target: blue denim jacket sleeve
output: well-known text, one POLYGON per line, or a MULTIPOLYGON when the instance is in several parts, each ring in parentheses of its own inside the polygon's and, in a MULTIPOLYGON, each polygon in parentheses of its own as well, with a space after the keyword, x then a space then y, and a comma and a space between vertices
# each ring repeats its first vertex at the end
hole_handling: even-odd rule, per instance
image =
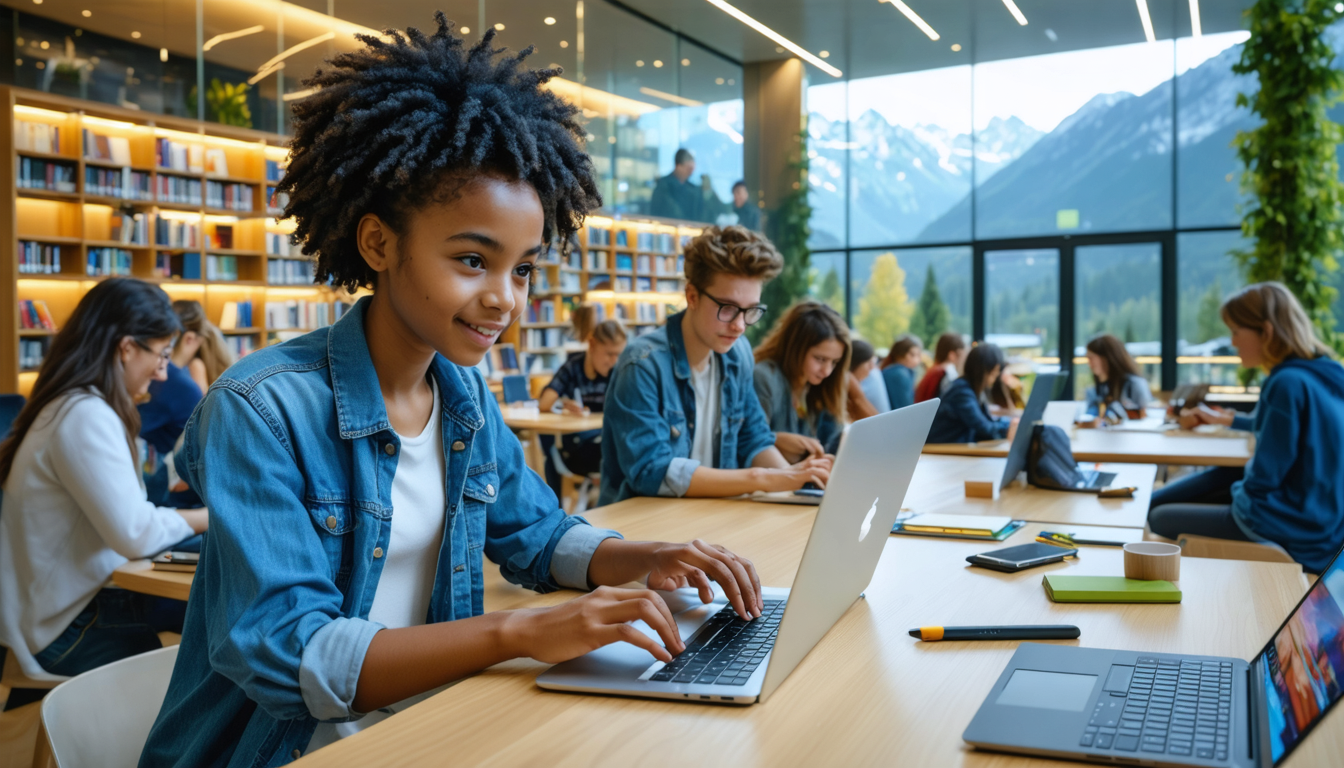
POLYGON ((380 625, 356 618, 341 619, 342 594, 333 581, 329 562, 304 505, 304 479, 282 431, 230 386, 233 380, 223 380, 208 395, 189 424, 181 457, 189 484, 200 492, 210 508, 210 529, 192 591, 192 600, 204 602, 210 666, 236 684, 272 718, 287 720, 309 714, 320 719, 342 719, 357 716, 350 708, 365 652, 380 625), (229 432, 228 440, 206 438, 211 432, 229 432))
MULTIPOLYGON (((614 447, 617 461, 631 487, 641 496, 658 496, 676 458, 688 459, 674 456, 669 422, 662 411, 659 395, 662 389, 654 361, 646 356, 635 359, 621 359, 613 373, 606 394, 603 418, 612 421, 612 432, 622 438, 604 446, 604 450, 614 447)), ((681 464, 687 483, 694 466, 684 472, 687 465, 681 464)), ((669 478, 670 485, 678 478, 669 478)))

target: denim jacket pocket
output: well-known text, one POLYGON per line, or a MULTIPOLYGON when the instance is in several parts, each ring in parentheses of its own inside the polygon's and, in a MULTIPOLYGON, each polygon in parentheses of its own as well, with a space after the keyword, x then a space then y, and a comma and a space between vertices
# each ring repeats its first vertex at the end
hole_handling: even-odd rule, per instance
POLYGON ((465 528, 467 536, 467 546, 469 550, 482 550, 486 536, 486 518, 491 507, 501 494, 499 476, 494 463, 470 469, 463 489, 463 511, 465 515, 465 528))
POLYGON ((338 589, 344 592, 350 575, 352 564, 348 545, 349 539, 348 535, 355 529, 357 512, 353 504, 348 501, 316 499, 311 497, 304 500, 306 507, 329 563, 331 576, 338 589))

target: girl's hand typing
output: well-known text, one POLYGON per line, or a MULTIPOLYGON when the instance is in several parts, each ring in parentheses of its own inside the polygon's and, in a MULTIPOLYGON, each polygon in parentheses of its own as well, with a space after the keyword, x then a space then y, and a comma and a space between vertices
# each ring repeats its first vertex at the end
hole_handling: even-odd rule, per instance
POLYGON ((673 617, 662 598, 655 591, 616 588, 604 586, 561 605, 550 608, 510 611, 501 626, 502 642, 510 657, 528 657, 547 663, 557 663, 569 660, 615 642, 624 641, 646 650, 659 660, 667 662, 684 649, 673 617), (663 639, 660 644, 635 628, 631 622, 642 620, 663 639))

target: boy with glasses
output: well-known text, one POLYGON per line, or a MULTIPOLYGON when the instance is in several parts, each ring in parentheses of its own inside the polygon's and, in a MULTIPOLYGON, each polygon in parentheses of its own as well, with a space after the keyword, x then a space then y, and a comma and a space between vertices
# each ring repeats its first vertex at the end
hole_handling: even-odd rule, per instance
POLYGON ((811 483, 824 488, 833 461, 811 437, 771 432, 753 387, 753 352, 744 337, 746 327, 762 320, 768 308, 759 302, 764 284, 781 272, 784 261, 765 237, 740 226, 710 227, 688 245, 685 256, 687 309, 669 317, 663 327, 631 342, 612 371, 604 414, 601 504, 610 504, 633 496, 724 497, 759 491, 793 491, 811 483), (804 455, 803 460, 791 466, 780 451, 804 455))

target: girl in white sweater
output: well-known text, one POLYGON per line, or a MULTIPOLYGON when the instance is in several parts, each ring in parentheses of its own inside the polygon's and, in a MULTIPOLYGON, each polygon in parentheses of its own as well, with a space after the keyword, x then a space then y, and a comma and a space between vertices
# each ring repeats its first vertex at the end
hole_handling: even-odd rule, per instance
POLYGON ((134 447, 140 419, 133 400, 145 393, 151 380, 162 380, 180 324, 166 293, 159 287, 127 277, 101 281, 81 299, 66 325, 54 339, 29 400, 0 449, 0 643, 10 650, 28 675, 74 675, 112 661, 159 647, 157 632, 181 625, 181 605, 108 586, 111 572, 129 559, 147 557, 206 529, 207 511, 160 508, 148 503, 134 447))

